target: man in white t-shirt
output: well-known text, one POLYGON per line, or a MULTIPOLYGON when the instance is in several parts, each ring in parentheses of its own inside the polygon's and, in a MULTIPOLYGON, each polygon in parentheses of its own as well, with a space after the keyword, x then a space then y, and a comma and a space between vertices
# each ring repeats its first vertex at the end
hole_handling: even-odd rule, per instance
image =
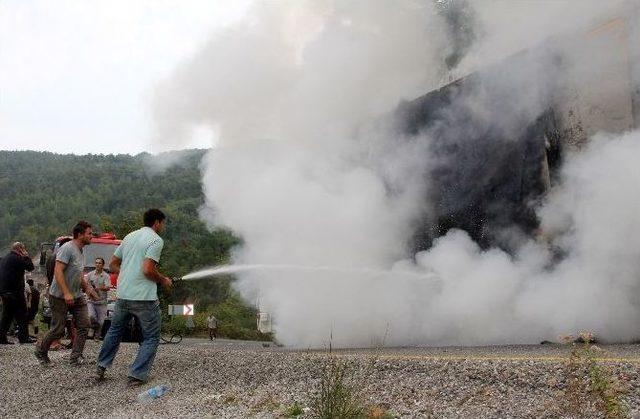
POLYGON ((99 257, 94 260, 96 269, 86 274, 85 279, 94 289, 98 295, 98 299, 94 301, 88 301, 88 310, 92 328, 94 332, 93 339, 97 341, 102 334, 101 331, 106 317, 107 307, 108 293, 111 287, 110 278, 109 274, 103 270, 105 263, 103 258, 99 257))
POLYGON ((207 325, 209 333, 209 336, 210 340, 216 339, 217 337, 217 333, 218 321, 216 317, 212 313, 207 319, 207 325))

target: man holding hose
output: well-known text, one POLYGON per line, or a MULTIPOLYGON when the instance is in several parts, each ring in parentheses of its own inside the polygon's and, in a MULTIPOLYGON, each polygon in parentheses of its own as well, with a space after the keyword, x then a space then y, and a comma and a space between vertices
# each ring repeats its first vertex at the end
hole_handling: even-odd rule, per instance
POLYGON ((128 383, 129 387, 138 386, 146 382, 157 351, 161 328, 161 320, 160 307, 157 294, 157 284, 167 289, 173 285, 171 279, 161 274, 157 268, 163 247, 163 240, 159 235, 165 228, 165 216, 159 209, 151 209, 144 213, 144 227, 127 235, 115 252, 110 264, 110 271, 118 274, 117 299, 113 319, 102 345, 97 364, 97 379, 103 379, 106 369, 110 367, 118 351, 124 330, 132 317, 136 318, 141 327, 142 339, 137 355, 129 370, 128 383))

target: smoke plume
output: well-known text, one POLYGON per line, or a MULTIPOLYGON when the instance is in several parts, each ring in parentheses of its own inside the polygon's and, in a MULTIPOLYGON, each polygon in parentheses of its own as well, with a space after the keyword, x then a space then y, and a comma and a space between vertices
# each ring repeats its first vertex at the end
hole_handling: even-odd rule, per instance
MULTIPOLYGON (((430 212, 428 173, 442 163, 433 146, 442 133, 442 126, 410 134, 399 129, 393 113, 401 101, 413 99, 461 75, 484 67, 477 87, 442 112, 454 122, 457 110, 464 109, 477 126, 514 137, 554 101, 559 80, 552 70, 560 57, 572 60, 579 52, 568 54, 556 43, 528 55, 510 70, 491 71, 495 62, 513 53, 585 25, 607 13, 601 2, 546 2, 466 1, 459 17, 454 8, 442 13, 442 1, 334 1, 258 2, 240 25, 213 35, 205 47, 158 87, 154 105, 159 141, 175 143, 187 139, 194 127, 205 126, 214 131, 215 145, 203 161, 203 182, 206 202, 201 215, 212 225, 224 225, 243 237, 244 245, 232 255, 236 264, 265 264, 393 270, 398 276, 327 270, 242 272, 236 285, 246 299, 272 314, 277 339, 293 346, 356 346, 378 344, 414 344, 534 342, 587 328, 607 339, 632 339, 639 305, 634 301, 640 233, 639 201, 631 198, 640 185, 640 174, 633 161, 640 156, 640 137, 636 132, 618 138, 596 137, 586 149, 567 158, 560 184, 536 210, 549 240, 520 239, 515 252, 481 248, 458 229, 439 238, 428 251, 410 255, 408 244, 422 214, 430 212)), ((459 139, 462 146, 471 125, 460 124, 447 128, 446 137, 459 139)))

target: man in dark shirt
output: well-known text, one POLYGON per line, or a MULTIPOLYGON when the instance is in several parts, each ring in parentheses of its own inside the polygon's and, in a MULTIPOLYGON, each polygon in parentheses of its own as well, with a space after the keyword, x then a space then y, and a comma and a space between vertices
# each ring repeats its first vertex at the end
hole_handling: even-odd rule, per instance
POLYGON ((7 340, 7 332, 14 318, 19 328, 18 338, 20 343, 31 343, 28 333, 27 308, 25 297, 25 282, 24 277, 25 271, 33 271, 34 267, 33 263, 25 247, 22 243, 17 242, 12 245, 11 250, 7 255, 0 260, 0 295, 3 305, 2 316, 0 320, 0 344, 7 344, 14 343, 7 340))

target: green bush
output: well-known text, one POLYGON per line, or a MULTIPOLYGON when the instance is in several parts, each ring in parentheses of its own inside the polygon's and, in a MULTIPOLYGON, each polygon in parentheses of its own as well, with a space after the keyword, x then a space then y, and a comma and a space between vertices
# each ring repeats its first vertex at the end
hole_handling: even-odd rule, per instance
POLYGON ((186 326, 186 316, 170 316, 167 321, 163 322, 163 329, 167 332, 171 334, 180 334, 184 336, 188 335, 188 329, 186 326))
POLYGON ((359 396, 355 390, 348 382, 348 377, 352 372, 348 363, 331 358, 323 368, 320 379, 320 387, 318 392, 312 401, 311 408, 314 417, 323 419, 344 418, 360 418, 365 416, 365 408, 361 401, 359 396))

